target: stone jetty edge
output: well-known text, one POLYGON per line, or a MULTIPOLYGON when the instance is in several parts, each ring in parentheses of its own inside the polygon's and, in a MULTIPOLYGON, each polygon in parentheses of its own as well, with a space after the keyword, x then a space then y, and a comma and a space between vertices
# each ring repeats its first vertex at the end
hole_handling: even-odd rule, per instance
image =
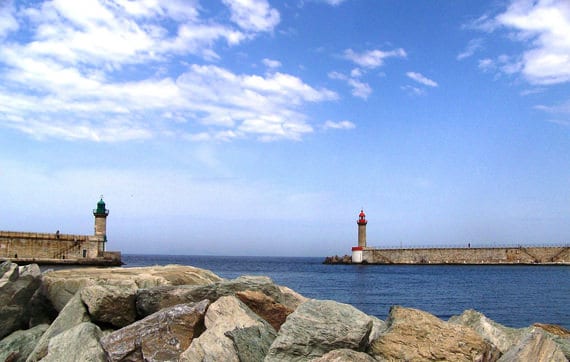
POLYGON ((286 287, 275 284, 270 278, 262 276, 243 276, 233 279, 224 279, 207 270, 188 266, 172 265, 135 268, 81 268, 41 272, 36 264, 21 266, 6 261, 0 265, 0 361, 270 361, 544 361, 570 361, 570 332, 561 326, 539 323, 523 328, 512 328, 498 324, 477 311, 468 310, 445 321, 421 310, 393 305, 385 321, 366 314, 352 306, 328 300, 309 299, 286 287))

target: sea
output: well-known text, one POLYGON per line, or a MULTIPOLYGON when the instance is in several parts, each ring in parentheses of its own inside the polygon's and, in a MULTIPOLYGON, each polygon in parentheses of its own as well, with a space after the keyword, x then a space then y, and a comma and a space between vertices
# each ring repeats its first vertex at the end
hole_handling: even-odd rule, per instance
POLYGON ((278 284, 286 286, 307 297, 350 304, 369 315, 373 315, 383 320, 387 318, 391 306, 396 305, 424 310, 444 320, 459 314, 468 309, 475 309, 498 323, 515 328, 526 327, 534 323, 558 324, 570 330, 570 266, 522 265, 369 265, 322 265, 324 258, 312 257, 183 256, 179 255, 124 255, 123 260, 126 268, 133 267, 175 264, 192 266, 210 270, 221 277, 230 279, 243 275, 266 275, 278 284))

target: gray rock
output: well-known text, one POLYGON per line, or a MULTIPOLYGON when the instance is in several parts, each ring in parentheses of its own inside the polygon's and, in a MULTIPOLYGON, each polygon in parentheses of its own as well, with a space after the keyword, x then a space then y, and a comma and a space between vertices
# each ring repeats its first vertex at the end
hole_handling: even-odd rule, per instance
POLYGON ((66 269, 46 272, 43 276, 43 286, 42 290, 58 311, 62 309, 75 293, 86 286, 97 285, 126 287, 135 289, 148 288, 165 285, 203 285, 223 280, 210 271, 189 266, 172 265, 160 266, 133 268, 88 268, 66 269))
POLYGON ((321 357, 316 359, 312 360, 312 362, 344 362, 348 361, 355 362, 377 362, 374 358, 364 352, 360 352, 348 349, 338 349, 327 353, 321 357))
POLYGON ((380 336, 387 328, 387 326, 385 322, 374 316, 369 316, 372 320, 373 324, 371 332, 369 338, 369 344, 380 336))
POLYGON ((109 361, 120 361, 124 360, 131 361, 137 360, 154 361, 165 361, 178 360, 181 353, 188 348, 193 339, 201 334, 204 329, 204 315, 210 303, 207 299, 195 304, 181 304, 167 308, 101 338, 101 344, 109 361))
POLYGON ((565 355, 570 362, 570 331, 558 325, 535 323, 532 327, 537 327, 541 329, 561 348, 565 355))
POLYGON ((530 328, 523 328, 517 329, 506 327, 488 318, 480 312, 473 310, 467 310, 458 316, 454 316, 449 319, 449 323, 456 324, 469 327, 476 331, 482 338, 496 346, 503 354, 504 353, 517 344, 528 332, 530 328))
POLYGON ((397 361, 401 360, 412 361, 496 361, 501 355, 500 351, 491 343, 487 342, 472 329, 464 326, 445 322, 430 314, 419 310, 395 306, 391 308, 389 317, 386 322, 387 328, 380 336, 371 343, 368 353, 380 360, 397 361))
POLYGON ((141 316, 146 316, 156 312, 166 307, 182 303, 186 303, 197 302, 204 299, 208 299, 213 302, 223 296, 233 295, 237 292, 246 290, 259 291, 271 297, 278 303, 284 303, 286 299, 290 301, 291 296, 285 297, 278 286, 268 277, 258 276, 242 276, 232 280, 228 280, 201 286, 166 286, 147 289, 142 289, 138 291, 136 304, 137 308, 137 313, 141 316))
POLYGON ((0 280, 0 339, 19 329, 27 329, 30 317, 30 311, 29 302, 41 283, 41 273, 39 267, 35 264, 18 267, 17 264, 8 261, 1 264, 0 271, 1 275, 0 280))
POLYGON ((233 296, 225 296, 220 298, 209 307, 205 317, 205 332, 193 341, 189 348, 181 354, 180 361, 230 361, 262 361, 271 343, 274 339, 276 334, 274 329, 264 320, 252 311, 243 303, 233 296))
POLYGON ((14 332, 0 341, 0 361, 5 361, 10 360, 14 362, 22 362, 26 360, 33 350, 43 333, 48 329, 49 325, 45 324, 41 324, 27 330, 21 330, 14 332))
POLYGON ((36 291, 32 297, 30 301, 30 316, 29 323, 30 327, 42 324, 51 324, 57 317, 58 313, 53 306, 51 302, 44 294, 41 290, 41 285, 36 291))
POLYGON ((107 286, 96 285, 83 288, 80 292, 81 298, 87 307, 92 321, 96 323, 101 323, 110 324, 116 327, 121 328, 133 323, 136 319, 136 308, 135 304, 136 296, 136 289, 131 287, 121 287, 110 285, 107 286))
POLYGON ((278 335, 270 349, 265 361, 305 361, 320 357, 328 352, 338 349, 350 349, 363 352, 367 346, 369 337, 373 324, 372 319, 364 313, 349 305, 332 301, 310 300, 300 305, 290 316, 282 326, 278 335))
POLYGON ((536 361, 562 362, 566 362, 567 360, 560 346, 553 341, 545 332, 538 328, 532 328, 518 344, 506 352, 499 360, 501 362, 536 361))
POLYGON ((78 292, 61 311, 58 316, 42 336, 33 351, 28 358, 27 361, 38 361, 46 356, 50 339, 84 322, 89 322, 90 320, 87 310, 80 297, 78 292))
POLYGON ((84 322, 52 338, 49 342, 48 353, 41 361, 44 362, 74 362, 78 361, 101 362, 106 362, 105 354, 99 342, 102 335, 100 328, 94 324, 89 322, 84 322))

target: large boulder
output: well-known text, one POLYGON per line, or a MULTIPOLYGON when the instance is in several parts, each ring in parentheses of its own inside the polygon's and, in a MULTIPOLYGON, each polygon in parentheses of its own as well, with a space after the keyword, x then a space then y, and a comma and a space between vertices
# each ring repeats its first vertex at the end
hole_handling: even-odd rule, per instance
POLYGON ((181 354, 180 360, 185 362, 214 361, 236 362, 243 361, 262 361, 277 333, 269 324, 254 313, 234 296, 225 296, 220 298, 209 307, 205 317, 205 332, 193 341, 189 348, 181 354))
POLYGON ((181 304, 167 308, 105 336, 100 341, 109 361, 133 360, 158 361, 165 361, 178 360, 181 353, 186 350, 194 338, 200 335, 204 329, 204 315, 210 303, 207 299, 195 304, 181 304))
POLYGON ((521 340, 518 344, 509 350, 500 358, 499 362, 537 361, 562 362, 568 361, 560 346, 556 343, 540 328, 532 328, 521 340))
POLYGON ((44 273, 42 290, 59 312, 75 293, 86 286, 97 285, 107 286, 111 285, 133 289, 148 288, 165 285, 203 285, 221 281, 223 279, 210 271, 189 266, 169 265, 161 266, 130 268, 84 268, 57 270, 44 273))
POLYGON ((31 353, 42 335, 48 329, 49 325, 45 324, 41 324, 29 329, 16 331, 11 334, 0 341, 0 361, 24 362, 31 353))
POLYGON ((30 317, 30 301, 35 292, 41 284, 41 273, 39 267, 35 264, 20 266, 14 263, 8 261, 0 264, 0 339, 19 329, 27 329, 30 317))
POLYGON ((27 359, 30 362, 39 360, 46 356, 48 349, 49 341, 54 337, 84 322, 89 322, 90 320, 87 310, 80 297, 79 293, 77 293, 60 312, 58 316, 42 336, 33 351, 27 359))
POLYGON ((318 358, 311 361, 312 362, 344 362, 348 361, 355 362, 377 362, 374 358, 364 352, 360 352, 348 349, 337 349, 329 352, 318 358))
POLYGON ((242 292, 237 292, 235 296, 246 305, 254 312, 265 320, 278 332, 280 328, 285 321, 288 315, 294 311, 280 303, 278 303, 272 298, 258 291, 247 290, 242 292))
POLYGON ((186 285, 178 286, 164 286, 147 289, 142 289, 138 291, 136 304, 138 315, 145 316, 154 313, 166 307, 182 303, 196 302, 207 298, 213 302, 223 296, 234 295, 238 292, 247 290, 258 291, 273 298, 277 303, 285 303, 292 300, 290 294, 284 295, 278 285, 274 284, 270 278, 262 276, 242 276, 232 280, 226 280, 206 285, 198 286, 190 286, 186 285))
POLYGON ((49 341, 48 352, 46 356, 40 361, 45 362, 77 362, 75 361, 106 362, 105 354, 99 342, 102 335, 100 328, 95 324, 88 322, 84 322, 54 337, 49 341))
POLYGON ((446 360, 453 361, 496 361, 501 355, 500 351, 493 345, 485 340, 469 327, 445 322, 430 314, 419 310, 395 306, 391 308, 389 316, 386 322, 387 330, 371 343, 369 353, 381 360, 411 360, 434 361, 446 360))
POLYGON ((533 326, 541 329, 546 332, 549 337, 561 348, 565 355, 570 362, 570 330, 569 330, 558 325, 535 323, 533 326))
POLYGON ((136 308, 135 303, 137 289, 130 287, 122 287, 110 285, 107 286, 95 285, 84 288, 79 292, 82 300, 87 307, 92 321, 96 323, 110 324, 117 328, 121 328, 133 323, 136 319, 136 308))
POLYGON ((524 335, 528 333, 529 328, 522 328, 518 329, 506 327, 500 324, 495 322, 479 312, 471 309, 464 311, 460 316, 454 316, 449 319, 449 323, 456 324, 472 328, 474 330, 485 340, 493 344, 503 353, 504 353, 518 343, 524 335))
POLYGON ((364 313, 349 305, 325 300, 309 300, 298 307, 293 313, 289 315, 285 323, 281 327, 280 332, 270 348, 266 361, 304 361, 320 357, 328 352, 337 349, 350 349, 363 352, 367 346, 373 323, 372 319, 364 313))

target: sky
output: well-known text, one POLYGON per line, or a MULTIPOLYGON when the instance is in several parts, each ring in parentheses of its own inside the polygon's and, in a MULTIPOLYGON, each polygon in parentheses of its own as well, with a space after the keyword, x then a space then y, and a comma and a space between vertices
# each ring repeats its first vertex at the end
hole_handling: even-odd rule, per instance
POLYGON ((166 0, 86 0, 22 1, 0 0, 0 230, 92 234, 94 207, 102 194, 110 212, 107 222, 108 250, 149 254, 309 256, 346 255, 357 242, 357 217, 362 207, 368 216, 368 245, 380 247, 409 246, 546 245, 570 242, 570 2, 566 0, 413 0, 166 0))

